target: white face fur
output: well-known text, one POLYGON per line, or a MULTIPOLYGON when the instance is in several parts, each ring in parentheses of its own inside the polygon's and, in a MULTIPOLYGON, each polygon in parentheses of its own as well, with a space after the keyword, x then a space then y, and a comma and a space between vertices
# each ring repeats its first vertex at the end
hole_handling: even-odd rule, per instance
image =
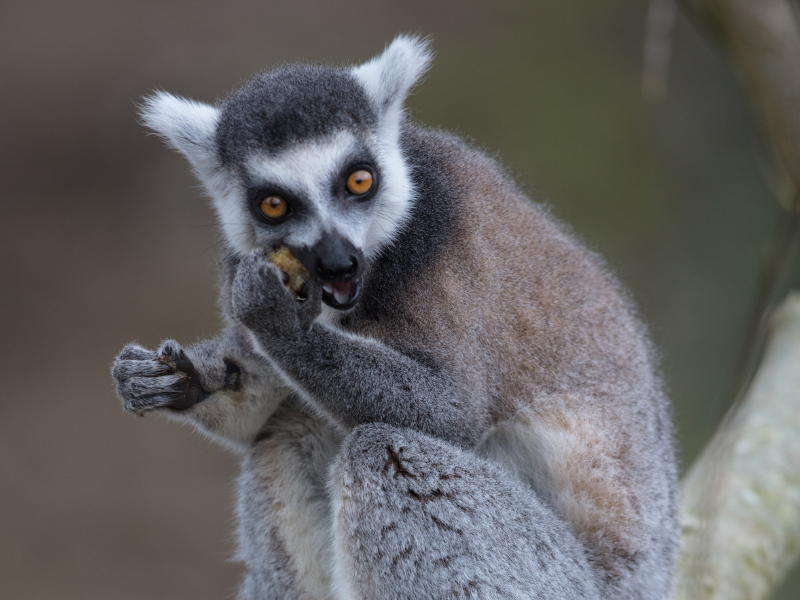
POLYGON ((187 157, 210 195, 225 237, 231 249, 242 254, 256 249, 273 247, 277 239, 291 246, 313 246, 325 231, 343 237, 369 259, 391 242, 408 215, 414 200, 408 170, 400 149, 400 129, 403 118, 403 103, 410 90, 429 66, 431 55, 427 42, 401 35, 378 57, 349 71, 363 88, 377 115, 377 126, 369 131, 342 129, 287 146, 278 152, 251 152, 237 171, 221 164, 215 138, 221 114, 220 108, 184 99, 162 92, 149 97, 142 108, 143 122, 187 157), (303 217, 274 226, 259 220, 253 211, 244 180, 279 186, 303 200, 303 217), (332 199, 331 184, 352 166, 352 157, 365 152, 372 158, 377 175, 375 192, 364 204, 350 206, 332 199))

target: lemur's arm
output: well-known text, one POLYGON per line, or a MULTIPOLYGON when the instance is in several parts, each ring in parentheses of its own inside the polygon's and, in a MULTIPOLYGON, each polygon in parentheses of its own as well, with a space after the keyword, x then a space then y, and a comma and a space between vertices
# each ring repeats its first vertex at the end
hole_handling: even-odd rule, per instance
POLYGON ((248 343, 240 340, 234 328, 230 328, 223 336, 182 348, 176 341, 168 340, 155 352, 133 343, 126 345, 114 362, 112 373, 117 385, 117 392, 126 410, 142 415, 150 411, 158 411, 178 420, 191 423, 202 432, 227 446, 237 449, 250 444, 263 424, 289 392, 272 366, 247 348, 248 343))
POLYGON ((341 331, 313 321, 320 311, 321 290, 317 281, 309 282, 305 302, 298 302, 287 292, 276 269, 261 254, 253 254, 241 260, 232 285, 232 307, 235 318, 250 330, 257 346, 291 383, 298 393, 347 429, 365 423, 381 422, 400 427, 408 427, 460 445, 471 445, 478 441, 489 421, 467 399, 444 368, 402 353, 379 341, 341 331))

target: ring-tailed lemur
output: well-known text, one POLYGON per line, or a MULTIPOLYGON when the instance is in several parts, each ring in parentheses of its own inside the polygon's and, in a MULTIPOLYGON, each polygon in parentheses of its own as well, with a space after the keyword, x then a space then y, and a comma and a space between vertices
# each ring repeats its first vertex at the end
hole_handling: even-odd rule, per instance
POLYGON ((214 107, 159 92, 145 101, 143 121, 187 157, 213 200, 226 244, 221 261, 221 302, 226 325, 221 337, 184 348, 169 340, 155 353, 131 343, 118 356, 112 370, 125 408, 138 413, 155 409, 190 423, 243 454, 238 500, 239 556, 247 568, 239 599, 667 598, 676 548, 676 471, 670 414, 651 345, 628 297, 600 259, 522 194, 497 163, 454 137, 409 123, 402 108, 408 92, 430 65, 431 54, 424 40, 400 36, 378 57, 354 69, 296 65, 261 74, 214 107), (296 300, 265 252, 286 245, 314 275, 296 300))

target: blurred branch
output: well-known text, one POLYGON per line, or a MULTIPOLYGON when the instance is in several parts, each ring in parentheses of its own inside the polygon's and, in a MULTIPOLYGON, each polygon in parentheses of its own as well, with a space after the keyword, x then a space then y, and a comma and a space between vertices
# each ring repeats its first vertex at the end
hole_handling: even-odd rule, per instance
POLYGON ((781 212, 766 255, 762 262, 757 293, 741 354, 736 365, 730 387, 727 406, 735 406, 740 403, 750 384, 758 366, 767 336, 770 317, 784 295, 800 246, 800 196, 796 191, 793 196, 781 203, 781 212))
POLYGON ((770 315, 784 294, 792 266, 800 249, 800 126, 800 29, 791 3, 787 0, 683 0, 684 4, 703 26, 717 38, 727 50, 749 94, 751 103, 786 179, 787 196, 779 199, 783 208, 760 273, 758 290, 743 349, 735 369, 726 406, 735 406, 745 394, 755 372, 764 347, 770 315))
POLYGON ((783 578, 800 553, 800 293, 788 299, 774 317, 771 340, 762 365, 745 400, 733 416, 720 429, 684 479, 682 516, 684 547, 679 566, 675 600, 693 599, 716 600, 763 600, 783 578), (708 505, 709 486, 717 487, 716 503, 708 505), (714 523, 710 538, 704 536, 704 524, 714 523), (698 561, 705 566, 702 573, 696 573, 698 561))
POLYGON ((800 33, 791 3, 787 0, 683 0, 684 3, 719 40, 731 55, 734 64, 748 91, 755 109, 781 164, 795 186, 800 180, 800 62, 800 33))
POLYGON ((648 9, 643 53, 642 94, 645 100, 652 102, 658 102, 666 96, 668 84, 668 73, 672 50, 672 34, 674 27, 676 12, 675 0, 650 0, 648 9))
POLYGON ((790 0, 681 0, 688 10, 726 49, 748 93, 752 105, 785 179, 786 198, 779 198, 783 209, 760 271, 759 286, 743 349, 737 364, 727 402, 729 408, 716 435, 685 480, 683 518, 685 546, 680 565, 676 598, 698 600, 762 600, 768 596, 797 557, 800 540, 800 410, 800 298, 794 297, 776 318, 772 317, 783 296, 800 246, 800 30, 790 0), (757 374, 772 322, 778 322, 771 345, 757 374))

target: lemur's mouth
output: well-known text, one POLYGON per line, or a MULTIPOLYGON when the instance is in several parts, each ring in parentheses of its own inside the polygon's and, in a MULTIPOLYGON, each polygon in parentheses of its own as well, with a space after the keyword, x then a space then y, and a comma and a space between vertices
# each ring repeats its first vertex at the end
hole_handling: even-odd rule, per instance
POLYGON ((359 297, 361 290, 361 278, 344 282, 340 281, 322 281, 322 298, 325 303, 335 309, 340 310, 347 310, 355 306, 359 297))

